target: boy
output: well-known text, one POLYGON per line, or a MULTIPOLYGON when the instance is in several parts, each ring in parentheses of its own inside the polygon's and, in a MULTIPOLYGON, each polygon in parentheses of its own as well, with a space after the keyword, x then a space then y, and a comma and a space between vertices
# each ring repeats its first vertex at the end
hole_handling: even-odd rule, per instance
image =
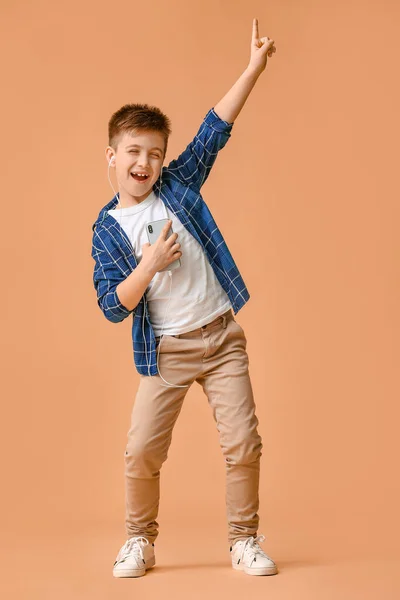
POLYGON ((225 97, 207 113, 194 139, 179 157, 163 167, 170 130, 169 119, 157 108, 142 104, 124 105, 109 121, 109 145, 106 150, 108 165, 115 168, 120 191, 100 212, 93 226, 94 283, 99 307, 110 322, 120 322, 133 312, 132 334, 135 366, 141 377, 133 408, 125 455, 127 540, 118 552, 113 568, 114 577, 138 577, 155 565, 154 543, 158 535, 157 517, 159 504, 160 469, 167 456, 173 429, 187 391, 194 381, 202 385, 212 409, 226 463, 226 502, 232 567, 253 575, 277 574, 276 563, 259 547, 264 535, 257 536, 259 499, 258 492, 262 441, 257 430, 258 422, 248 369, 247 341, 243 330, 234 317, 250 296, 222 235, 200 193, 219 151, 227 143, 234 122, 259 76, 266 67, 267 57, 275 52, 274 41, 258 36, 258 21, 254 18, 249 65, 225 97), (150 222, 167 220, 155 242, 148 244, 146 232, 150 222))

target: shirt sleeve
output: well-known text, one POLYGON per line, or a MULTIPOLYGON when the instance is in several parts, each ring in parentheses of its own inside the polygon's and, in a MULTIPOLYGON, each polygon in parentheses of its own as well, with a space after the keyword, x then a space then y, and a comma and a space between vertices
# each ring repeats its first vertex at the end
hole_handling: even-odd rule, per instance
POLYGON ((205 116, 195 137, 178 157, 170 162, 167 168, 171 173, 185 185, 192 187, 198 191, 205 182, 215 161, 219 151, 224 147, 230 137, 233 124, 221 119, 212 107, 205 116))
POLYGON ((93 276, 93 282, 97 295, 97 302, 104 315, 110 322, 117 323, 123 320, 132 313, 134 314, 134 309, 128 310, 120 301, 116 289, 117 285, 122 282, 125 278, 116 265, 112 257, 112 253, 110 253, 106 250, 100 237, 95 232, 93 236, 92 251, 92 256, 95 262, 93 276))

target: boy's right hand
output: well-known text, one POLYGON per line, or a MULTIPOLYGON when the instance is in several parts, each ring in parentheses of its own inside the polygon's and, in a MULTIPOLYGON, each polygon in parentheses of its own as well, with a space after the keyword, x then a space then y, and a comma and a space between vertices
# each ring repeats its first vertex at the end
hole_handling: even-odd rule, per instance
POLYGON ((166 236, 172 224, 172 220, 168 220, 161 231, 159 236, 154 244, 146 243, 142 245, 142 260, 141 260, 146 268, 155 273, 161 270, 182 256, 182 252, 180 250, 180 244, 175 242, 178 236, 177 232, 173 233, 166 240, 166 236))

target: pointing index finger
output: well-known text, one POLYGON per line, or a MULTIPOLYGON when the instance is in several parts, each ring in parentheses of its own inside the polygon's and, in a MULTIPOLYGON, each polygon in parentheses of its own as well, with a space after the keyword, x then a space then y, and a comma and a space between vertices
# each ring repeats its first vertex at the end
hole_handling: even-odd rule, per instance
POLYGON ((254 40, 258 39, 259 35, 258 26, 258 20, 257 18, 253 18, 253 30, 252 34, 253 40, 254 40))

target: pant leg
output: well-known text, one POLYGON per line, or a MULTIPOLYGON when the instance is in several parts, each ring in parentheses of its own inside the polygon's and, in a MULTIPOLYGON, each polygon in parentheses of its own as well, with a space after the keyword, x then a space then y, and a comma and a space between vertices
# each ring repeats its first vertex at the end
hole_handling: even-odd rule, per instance
POLYGON ((208 398, 219 433, 220 443, 226 462, 226 505, 228 525, 228 539, 230 545, 240 538, 257 535, 259 523, 259 486, 260 466, 263 444, 257 429, 259 422, 255 412, 256 407, 248 367, 249 361, 246 349, 247 343, 243 328, 232 318, 227 320, 225 328, 221 326, 209 331, 203 374, 195 380, 201 384, 208 398))
MULTIPOLYGON (((159 375, 153 376, 141 376, 131 416, 131 421, 125 453, 126 516, 125 520, 127 537, 143 535, 152 543, 157 538, 159 525, 156 519, 158 514, 160 493, 160 469, 167 457, 172 437, 173 428, 183 405, 183 401, 189 388, 162 387, 163 381, 159 375)), ((198 358, 195 353, 191 353, 187 362, 181 354, 178 359, 174 350, 174 338, 166 335, 161 344, 159 358, 159 366, 162 376, 170 383, 191 385, 194 380, 198 358)))

